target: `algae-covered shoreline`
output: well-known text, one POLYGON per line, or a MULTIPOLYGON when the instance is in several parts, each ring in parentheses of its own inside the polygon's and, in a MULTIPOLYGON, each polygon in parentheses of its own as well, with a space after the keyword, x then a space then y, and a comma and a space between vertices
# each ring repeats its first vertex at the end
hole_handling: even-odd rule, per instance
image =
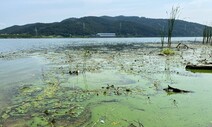
MULTIPOLYGON (((160 44, 146 43, 132 43, 128 44, 109 44, 105 45, 69 46, 43 50, 31 51, 24 51, 13 53, 2 53, 1 61, 10 61, 31 58, 24 62, 16 65, 15 67, 27 64, 30 66, 21 70, 27 70, 31 67, 38 71, 33 70, 24 72, 18 75, 14 75, 13 78, 31 73, 35 75, 29 80, 24 79, 16 82, 16 84, 5 82, 1 86, 4 91, 5 96, 1 95, 0 126, 14 127, 21 126, 31 127, 42 126, 56 126, 73 127, 77 126, 100 127, 98 126, 107 127, 111 126, 118 127, 143 127, 167 127, 185 126, 189 127, 212 126, 211 119, 210 101, 211 89, 210 80, 212 76, 210 73, 193 73, 185 70, 186 63, 200 63, 212 61, 212 51, 210 46, 188 43, 189 49, 179 48, 181 49, 173 48, 174 54, 170 56, 168 55, 161 55, 161 48, 160 44), (169 85, 186 90, 193 91, 193 93, 167 94, 163 89, 169 85), (39 63, 28 63, 34 59, 39 60, 39 63), (10 95, 7 99, 3 99, 6 95, 10 95), (36 64, 36 66, 31 65, 36 64)), ((178 43, 173 45, 174 48, 178 43)), ((21 69, 14 72, 20 71, 21 69)))

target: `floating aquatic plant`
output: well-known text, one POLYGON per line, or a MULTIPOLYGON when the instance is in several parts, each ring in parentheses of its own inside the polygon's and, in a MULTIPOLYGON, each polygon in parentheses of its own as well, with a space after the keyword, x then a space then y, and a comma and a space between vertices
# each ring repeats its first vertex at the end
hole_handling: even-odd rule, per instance
POLYGON ((162 51, 163 54, 168 55, 174 55, 175 53, 172 49, 168 48, 164 49, 162 51))

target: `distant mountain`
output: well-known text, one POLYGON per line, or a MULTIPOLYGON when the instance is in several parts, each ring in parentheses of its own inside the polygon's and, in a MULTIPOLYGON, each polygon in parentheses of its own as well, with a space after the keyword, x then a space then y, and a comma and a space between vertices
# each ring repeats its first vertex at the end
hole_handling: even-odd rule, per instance
MULTIPOLYGON (((65 37, 74 36, 93 36, 99 33, 115 33, 119 36, 129 36, 150 37, 154 37, 161 36, 161 31, 167 28, 167 19, 154 19, 142 17, 131 16, 125 17, 127 16, 122 16, 112 17, 106 16, 98 17, 90 16, 88 17, 76 18, 72 18, 66 19, 60 22, 48 23, 41 23, 29 24, 21 26, 17 26, 17 25, 0 30, 0 34, 15 35, 19 35, 42 36, 61 36, 65 37)), ((199 24, 185 21, 181 20, 177 20, 174 27, 173 36, 185 37, 185 36, 189 37, 196 36, 202 36, 204 25, 199 24)))

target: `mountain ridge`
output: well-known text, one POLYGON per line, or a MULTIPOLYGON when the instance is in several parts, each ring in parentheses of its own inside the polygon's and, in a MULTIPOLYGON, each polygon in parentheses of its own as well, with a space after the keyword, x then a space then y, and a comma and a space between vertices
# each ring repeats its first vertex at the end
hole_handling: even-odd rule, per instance
MULTIPOLYGON (((161 36, 161 32, 166 32, 168 19, 158 19, 142 17, 134 16, 117 16, 113 17, 109 16, 99 16, 101 17, 93 16, 85 16, 87 17, 75 18, 74 17, 65 19, 59 22, 45 23, 34 23, 23 25, 16 25, 0 30, 0 35, 21 35, 23 34, 33 36, 60 36, 64 37, 77 36, 94 36, 98 33, 116 33, 117 36, 132 37, 136 36, 137 37, 157 37, 161 36)), ((202 36, 203 30, 205 26, 197 23, 180 20, 176 20, 173 32, 173 36, 184 37, 202 36)))

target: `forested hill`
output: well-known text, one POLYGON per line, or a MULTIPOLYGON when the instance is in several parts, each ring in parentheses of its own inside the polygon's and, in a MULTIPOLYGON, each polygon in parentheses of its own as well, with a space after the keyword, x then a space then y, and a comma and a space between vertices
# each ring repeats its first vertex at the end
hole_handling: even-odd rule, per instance
MULTIPOLYGON (((145 37, 154 37, 161 36, 161 31, 166 30, 167 28, 167 19, 154 19, 142 17, 131 16, 125 17, 127 16, 120 16, 114 17, 104 16, 100 17, 88 16, 89 17, 76 18, 72 18, 66 19, 60 22, 48 23, 40 23, 30 24, 19 26, 17 25, 0 30, 0 35, 19 35, 42 36, 60 36, 64 37, 75 36, 93 36, 99 33, 116 33, 117 36, 134 37, 132 36, 145 37)), ((174 27, 173 36, 183 37, 185 36, 189 37, 196 36, 202 36, 204 25, 199 24, 185 21, 181 20, 177 20, 174 27)))

